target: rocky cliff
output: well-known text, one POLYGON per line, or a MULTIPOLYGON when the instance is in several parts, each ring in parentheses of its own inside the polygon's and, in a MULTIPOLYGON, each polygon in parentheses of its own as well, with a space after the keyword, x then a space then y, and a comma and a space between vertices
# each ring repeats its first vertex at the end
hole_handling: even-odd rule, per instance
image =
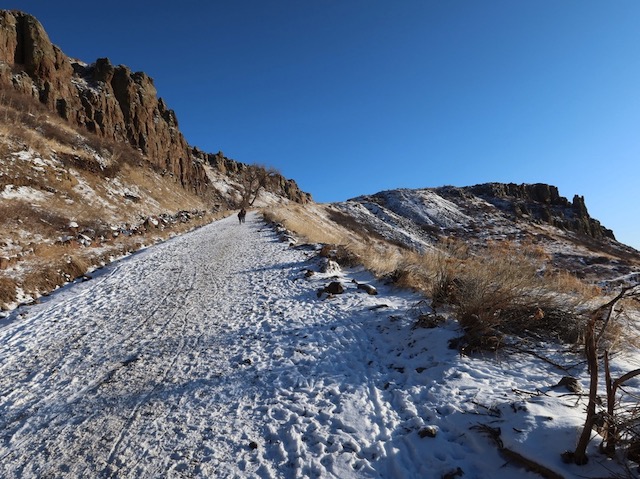
POLYGON ((560 195, 557 187, 551 185, 539 183, 535 184, 493 183, 488 183, 465 188, 469 192, 483 199, 506 212, 513 214, 516 219, 529 218, 530 220, 544 222, 563 229, 586 235, 595 239, 608 238, 615 239, 612 231, 602 226, 600 222, 590 217, 583 196, 575 195, 572 202, 560 195))
MULTIPOLYGON (((0 10, 0 85, 2 89, 11 88, 23 94, 35 97, 49 109, 73 124, 87 129, 106 139, 127 142, 144 154, 155 167, 175 177, 183 187, 203 195, 212 187, 204 167, 204 161, 208 161, 215 168, 218 163, 209 161, 210 155, 204 154, 188 145, 178 126, 176 115, 158 95, 152 79, 143 72, 133 72, 124 65, 115 66, 106 58, 102 58, 89 65, 69 58, 56 46, 52 44, 44 28, 33 16, 17 11, 0 10)), ((274 183, 275 193, 295 201, 304 202, 310 199, 309 195, 301 192, 291 180, 280 178, 274 183)), ((243 166, 225 165, 221 173, 237 171, 243 166)))
POLYGON ((466 187, 445 186, 436 188, 391 190, 355 198, 333 205, 333 218, 341 224, 357 231, 365 231, 373 238, 381 237, 394 244, 420 252, 430 251, 434 246, 460 241, 474 253, 485 251, 488 244, 509 244, 533 249, 536 253, 546 255, 552 268, 569 271, 581 277, 596 281, 606 278, 612 282, 635 280, 640 262, 640 252, 616 241, 612 232, 590 216, 582 196, 575 196, 572 201, 560 196, 557 187, 545 184, 489 183, 466 187))

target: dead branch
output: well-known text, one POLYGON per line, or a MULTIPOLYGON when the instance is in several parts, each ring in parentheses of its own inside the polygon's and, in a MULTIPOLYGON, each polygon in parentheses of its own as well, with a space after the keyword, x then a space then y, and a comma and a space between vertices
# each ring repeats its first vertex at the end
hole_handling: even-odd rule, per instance
POLYGON ((510 345, 509 348, 521 353, 531 355, 569 374, 569 370, 574 366, 564 366, 553 361, 539 354, 532 350, 522 348, 516 345, 510 345))
MULTIPOLYGON (((598 308, 591 315, 585 334, 585 355, 587 359, 590 376, 590 382, 589 399, 587 407, 585 423, 577 445, 572 457, 575 463, 579 465, 587 464, 588 459, 586 453, 586 449, 590 440, 592 430, 596 422, 596 406, 598 382, 598 345, 610 322, 618 302, 625 298, 640 296, 640 284, 623 288, 614 298, 598 308), (596 323, 599 319, 603 319, 603 324, 596 336, 596 323)), ((604 364, 606 377, 607 397, 607 424, 605 428, 604 451, 610 454, 615 450, 615 443, 617 434, 614 415, 615 409, 615 390, 626 381, 640 374, 640 370, 631 371, 615 381, 611 381, 611 377, 609 369, 608 351, 604 351, 604 364)))
POLYGON ((634 291, 632 290, 639 288, 640 285, 632 285, 624 288, 611 300, 598 308, 593 314, 596 318, 604 314, 603 320, 604 318, 603 324, 597 336, 595 343, 598 345, 601 339, 604 334, 613 314, 615 307, 619 301, 626 297, 635 297, 640 295, 640 290, 634 291))
POLYGON ((595 332, 595 326, 596 316, 594 313, 587 327, 585 342, 585 354, 588 360, 588 364, 590 373, 590 383, 589 398, 584 426, 573 456, 575 464, 582 465, 587 464, 588 460, 586 453, 586 449, 590 440, 592 428, 595 422, 597 392, 598 382, 598 362, 595 332))

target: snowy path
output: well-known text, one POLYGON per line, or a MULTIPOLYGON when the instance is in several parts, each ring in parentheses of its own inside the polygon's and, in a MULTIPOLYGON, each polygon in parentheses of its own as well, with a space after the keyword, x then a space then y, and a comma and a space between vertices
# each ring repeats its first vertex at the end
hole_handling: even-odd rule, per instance
MULTIPOLYGON (((264 477, 289 476, 312 473, 304 463, 305 444, 306 416, 318 413, 323 406, 329 415, 345 401, 339 397, 347 385, 340 373, 367 375, 361 364, 329 365, 330 377, 317 377, 316 350, 330 336, 327 353, 340 363, 343 347, 370 347, 366 337, 353 341, 363 328, 354 322, 346 327, 333 328, 332 305, 317 301, 313 288, 300 279, 305 253, 288 249, 254 218, 241 227, 231 217, 199 231, 145 251, 112 267, 91 281, 71 288, 38 308, 27 318, 0 329, 1 444, 0 460, 4 474, 19 477, 52 477, 64 474, 89 477, 231 476, 255 473, 264 477), (318 398, 318 411, 304 411, 295 395, 307 395, 317 382, 330 384, 325 398, 318 398), (323 326, 310 329, 304 320, 320 314, 323 326), (265 431, 272 433, 266 440, 278 445, 265 446, 265 431)), ((380 433, 384 434, 384 417, 379 417, 380 433)), ((335 425, 337 442, 341 425, 335 425)))
MULTIPOLYGON (((378 285, 380 296, 369 296, 352 288, 334 299, 318 300, 315 290, 329 280, 321 274, 306 280, 304 271, 315 263, 310 250, 288 248, 252 214, 242 226, 232 217, 146 250, 104 269, 91 280, 68 288, 0 324, 0 478, 106 477, 132 478, 181 477, 236 477, 289 478, 304 477, 439 478, 461 467, 465 478, 538 477, 504 463, 489 439, 469 429, 480 422, 495 424, 497 409, 517 427, 517 434, 504 427, 506 445, 545 453, 551 448, 551 467, 563 467, 555 448, 572 447, 581 418, 574 399, 565 400, 551 392, 526 404, 513 394, 512 388, 534 390, 542 384, 556 383, 544 362, 486 361, 463 358, 447 348, 447 340, 456 335, 454 324, 434 329, 413 329, 415 297, 378 285), (437 438, 422 434, 429 425, 437 438)), ((367 280, 365 273, 350 273, 360 280, 367 280)))

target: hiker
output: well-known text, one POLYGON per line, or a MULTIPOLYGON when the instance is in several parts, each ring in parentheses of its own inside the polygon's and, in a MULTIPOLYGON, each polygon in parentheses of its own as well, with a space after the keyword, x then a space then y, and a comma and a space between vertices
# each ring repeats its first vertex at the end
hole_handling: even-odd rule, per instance
POLYGON ((246 211, 243 207, 238 214, 239 223, 241 224, 245 222, 246 212, 246 211))

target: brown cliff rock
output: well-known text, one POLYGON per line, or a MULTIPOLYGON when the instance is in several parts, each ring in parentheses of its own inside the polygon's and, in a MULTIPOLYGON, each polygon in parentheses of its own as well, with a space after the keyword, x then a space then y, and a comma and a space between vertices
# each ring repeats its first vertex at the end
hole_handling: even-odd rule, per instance
POLYGON ((612 231, 602 226, 600 222, 590 217, 584 201, 584 197, 575 195, 572 202, 560 195, 557 187, 540 183, 535 184, 493 183, 488 183, 465 188, 470 192, 506 211, 512 212, 517 219, 525 216, 567 230, 576 232, 597 239, 606 238, 615 239, 612 231))
MULTIPOLYGON (((11 87, 21 93, 31 95, 66 120, 110 140, 127 142, 142 152, 155 167, 176 179, 182 186, 199 194, 205 194, 211 185, 203 165, 206 160, 223 174, 234 174, 243 168, 242 164, 214 155, 193 154, 198 150, 190 147, 179 129, 176 115, 158 95, 152 79, 143 72, 133 72, 124 65, 115 66, 106 58, 99 59, 93 64, 89 65, 67 58, 59 48, 52 44, 42 25, 32 16, 19 11, 0 10, 0 85, 4 88, 11 87)), ((276 188, 277 192, 295 201, 302 201, 310 197, 298 189, 293 181, 282 178, 276 188)))

